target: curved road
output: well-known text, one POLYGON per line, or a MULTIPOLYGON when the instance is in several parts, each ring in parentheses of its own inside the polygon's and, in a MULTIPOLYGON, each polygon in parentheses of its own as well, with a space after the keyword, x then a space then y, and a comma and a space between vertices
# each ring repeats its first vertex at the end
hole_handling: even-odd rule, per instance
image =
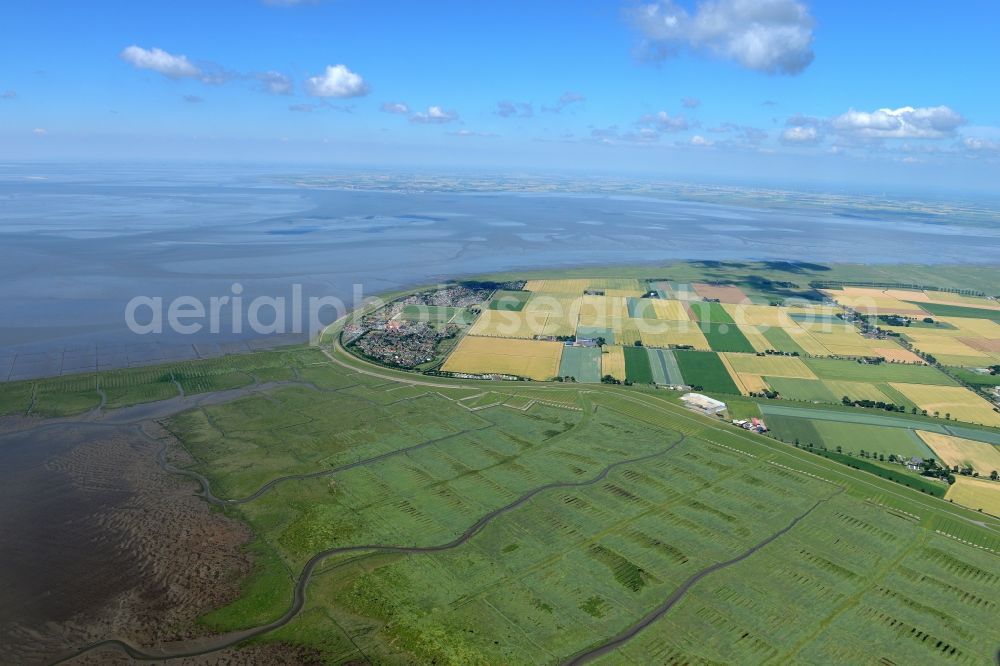
POLYGON ((687 439, 686 435, 682 435, 677 441, 654 453, 611 463, 591 478, 581 481, 554 482, 537 487, 523 494, 515 500, 484 515, 457 537, 443 544, 428 546, 405 546, 386 544, 376 544, 336 547, 319 552, 306 562, 295 584, 291 606, 281 617, 270 623, 253 628, 209 638, 175 644, 143 649, 137 648, 126 642, 116 639, 110 639, 90 644, 73 653, 59 658, 51 663, 60 664, 95 650, 111 648, 119 650, 135 660, 148 661, 201 656, 231 647, 247 639, 261 635, 285 626, 302 610, 306 601, 306 589, 311 576, 318 565, 330 557, 341 554, 361 552, 415 554, 435 553, 454 549, 466 543, 497 518, 525 504, 539 494, 555 489, 584 487, 598 483, 619 467, 644 462, 666 454, 687 439))

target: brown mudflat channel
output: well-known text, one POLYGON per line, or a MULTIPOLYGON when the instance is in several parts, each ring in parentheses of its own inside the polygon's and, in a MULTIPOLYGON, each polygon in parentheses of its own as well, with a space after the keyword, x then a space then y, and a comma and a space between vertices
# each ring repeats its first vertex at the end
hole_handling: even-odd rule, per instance
MULTIPOLYGON (((134 426, 107 426, 82 424, 0 435, 0 654, 2 663, 44 664, 87 643, 112 637, 143 645, 194 637, 205 631, 197 626, 196 617, 233 599, 252 564, 242 549, 251 536, 246 527, 214 510, 193 494, 194 484, 164 472, 156 463, 158 444, 142 436, 134 426)), ((199 663, 300 663, 309 659, 278 647, 259 647, 235 652, 218 653, 199 663)), ((119 663, 125 660, 122 654, 92 653, 78 663, 119 663)), ((147 422, 146 431, 154 436, 165 434, 147 422)))

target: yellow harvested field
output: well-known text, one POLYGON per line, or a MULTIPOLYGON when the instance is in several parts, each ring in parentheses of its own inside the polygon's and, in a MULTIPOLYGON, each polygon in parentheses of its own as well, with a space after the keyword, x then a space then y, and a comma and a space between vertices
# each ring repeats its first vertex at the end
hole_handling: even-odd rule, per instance
POLYGON ((527 281, 524 290, 534 292, 547 292, 567 294, 582 295, 585 290, 589 287, 590 279, 562 279, 560 280, 531 280, 527 281))
POLYGON ((728 312, 737 325, 758 326, 765 326, 775 328, 784 328, 797 326, 789 315, 789 311, 785 308, 778 307, 743 304, 723 304, 723 308, 728 312))
POLYGON ((976 308, 1000 310, 1000 305, 996 301, 948 292, 934 291, 885 290, 884 294, 905 301, 910 301, 957 305, 976 308))
POLYGON ((901 347, 876 347, 872 350, 877 355, 883 357, 886 361, 891 362, 919 364, 924 364, 924 361, 914 353, 901 347))
POLYGON ((538 335, 557 335, 561 334, 570 335, 575 331, 575 325, 569 328, 569 333, 561 333, 557 332, 566 328, 560 318, 554 318, 549 324, 549 316, 543 312, 508 311, 492 310, 487 309, 483 311, 469 330, 469 335, 480 336, 530 339, 538 335))
POLYGON ((771 390, 771 386, 760 375, 744 374, 739 375, 744 387, 750 392, 755 392, 759 393, 771 390))
POLYGON ((634 289, 620 289, 608 288, 604 290, 605 296, 614 297, 640 297, 645 293, 644 290, 638 288, 634 289))
POLYGON ((651 302, 657 319, 672 321, 690 321, 689 314, 682 301, 676 300, 653 299, 651 302))
POLYGON ((730 376, 742 395, 749 395, 749 390, 742 379, 740 374, 735 370, 727 358, 725 354, 718 354, 719 359, 727 370, 730 376))
POLYGON ((775 346, 766 338, 761 329, 764 327, 752 326, 742 326, 738 325, 737 327, 743 334, 756 351, 765 351, 773 348, 775 346))
POLYGON ((631 278, 574 278, 572 279, 540 279, 527 281, 525 290, 535 292, 550 292, 566 294, 582 295, 585 290, 618 290, 624 293, 618 295, 638 296, 644 293, 644 284, 637 279, 631 278))
POLYGON ((609 375, 619 380, 624 381, 626 377, 625 370, 625 360, 623 348, 620 346, 605 345, 602 349, 601 362, 601 372, 602 376, 609 375))
POLYGON ((951 486, 944 497, 958 504, 996 516, 1000 516, 1000 482, 996 482, 961 476, 956 476, 956 482, 951 486))
POLYGON ((818 379, 810 368, 798 357, 773 355, 759 356, 754 354, 738 353, 723 353, 719 355, 741 375, 746 374, 766 376, 811 379, 818 379))
POLYGON ((838 304, 855 309, 860 312, 872 314, 888 314, 892 313, 916 316, 927 316, 927 313, 917 306, 887 294, 883 290, 868 288, 846 287, 839 290, 821 290, 827 295, 834 299, 838 304))
POLYGON ((641 340, 644 346, 651 347, 689 346, 698 350, 711 351, 711 348, 702 331, 696 323, 688 321, 657 321, 651 322, 645 319, 639 329, 641 340))
POLYGON ((560 359, 564 345, 557 342, 488 338, 466 335, 442 366, 442 371, 475 374, 493 373, 515 375, 540 380, 547 380, 558 375, 560 359))
POLYGON ((970 466, 982 476, 988 476, 991 471, 1000 471, 1000 449, 991 444, 947 435, 923 431, 916 432, 934 452, 941 461, 949 467, 957 466, 961 467, 970 466))
POLYGON ((938 321, 949 324, 956 327, 959 332, 958 337, 980 337, 990 339, 1000 339, 1000 325, 994 321, 986 319, 939 317, 938 321))
MULTIPOLYGON (((624 318, 612 321, 612 328, 615 334, 615 340, 618 344, 631 346, 641 340, 641 328, 650 325, 646 320, 629 318, 624 318)), ((657 322, 650 322, 654 324, 657 322)))
POLYGON ((917 384, 891 383, 890 385, 919 407, 932 415, 937 411, 942 418, 949 413, 952 419, 979 424, 1000 427, 1000 413, 995 412, 991 403, 970 390, 959 386, 936 386, 917 384))
POLYGON ((814 356, 826 356, 831 354, 824 345, 814 338, 806 331, 802 328, 796 325, 795 327, 789 327, 785 328, 786 332, 791 336, 795 343, 799 345, 806 354, 814 356))
POLYGON ((522 312, 538 312, 575 319, 578 315, 582 302, 582 296, 576 296, 565 294, 541 292, 533 294, 526 303, 522 312))
POLYGON ((606 320, 628 318, 627 299, 623 297, 616 297, 585 295, 582 299, 579 315, 579 324, 586 326, 607 326, 606 320))
POLYGON ((921 331, 908 331, 906 336, 914 347, 920 351, 937 356, 949 355, 958 356, 987 358, 988 354, 975 349, 966 344, 956 337, 938 335, 934 332, 925 333, 921 331))
POLYGON ((876 386, 866 382, 839 381, 837 380, 824 380, 824 385, 827 386, 836 397, 848 396, 853 400, 872 400, 876 402, 881 401, 887 403, 895 402, 879 390, 876 386))

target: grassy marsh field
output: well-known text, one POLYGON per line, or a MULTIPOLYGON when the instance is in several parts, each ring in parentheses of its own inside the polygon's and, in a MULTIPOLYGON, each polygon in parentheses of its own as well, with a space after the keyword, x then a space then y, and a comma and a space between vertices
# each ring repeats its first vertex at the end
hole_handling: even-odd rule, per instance
MULTIPOLYGON (((1000 517, 994 514, 996 482, 961 477, 952 487, 881 459, 888 456, 933 458, 947 444, 949 460, 994 461, 1000 430, 927 415, 840 405, 838 393, 864 384, 875 398, 887 386, 975 393, 958 378, 931 364, 861 363, 853 359, 643 346, 568 347, 561 341, 464 335, 440 372, 425 374, 373 365, 342 346, 333 330, 323 347, 292 348, 205 361, 0 385, 0 410, 6 414, 98 419, 114 407, 176 401, 177 410, 155 417, 170 434, 165 455, 203 484, 202 492, 220 511, 251 526, 253 567, 237 598, 200 618, 204 628, 259 646, 292 643, 330 664, 794 663, 992 663, 998 651, 995 600, 1000 593, 1000 517), (684 409, 678 392, 652 387, 670 382, 696 385, 730 403, 729 418, 764 417, 774 432, 766 437, 684 409), (828 405, 739 395, 755 379, 800 392, 823 387, 828 405), (447 376, 448 372, 509 372, 535 381, 487 381, 447 376), (597 375, 610 374, 634 386, 602 385, 597 375)), ((649 314, 629 302, 652 290, 735 299, 738 291, 714 284, 685 291, 680 268, 666 284, 626 274, 537 282, 538 287, 594 298, 620 298, 628 320, 649 314)), ((776 288, 744 282, 738 292, 763 302, 776 288)), ((518 316, 531 311, 531 297, 516 297, 520 307, 483 311, 518 316)), ((702 309, 709 320, 731 312, 713 301, 702 309)))

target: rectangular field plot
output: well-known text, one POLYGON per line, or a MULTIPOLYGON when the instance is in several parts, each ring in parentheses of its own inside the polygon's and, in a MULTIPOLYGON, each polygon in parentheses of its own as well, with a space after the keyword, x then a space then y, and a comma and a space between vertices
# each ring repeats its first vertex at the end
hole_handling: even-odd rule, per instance
POLYGON ((646 350, 649 357, 649 361, 653 377, 655 383, 664 384, 683 385, 685 382, 673 352, 669 350, 648 348, 646 350))
POLYGON ((735 324, 701 322, 700 326, 703 333, 710 346, 714 351, 723 352, 740 352, 751 353, 757 351, 739 328, 735 324))
POLYGON ((780 328, 768 328, 762 333, 770 344, 770 348, 776 351, 788 353, 797 353, 801 355, 806 353, 804 349, 799 345, 789 332, 790 331, 780 328))
POLYGON ((487 309, 491 310, 508 311, 519 311, 523 309, 525 304, 531 296, 531 293, 526 291, 501 291, 496 292, 490 301, 487 309))
POLYGON ((1000 471, 1000 448, 994 445, 953 436, 923 431, 918 431, 918 435, 934 452, 938 460, 950 467, 957 466, 961 468, 969 466, 982 476, 988 476, 993 471, 1000 471))
POLYGON ((736 372, 742 373, 780 377, 791 377, 807 379, 816 379, 817 377, 803 361, 797 357, 774 355, 759 356, 754 354, 727 353, 725 356, 736 372))
POLYGON ((952 419, 1000 428, 1000 417, 991 403, 965 387, 953 386, 941 386, 895 383, 889 384, 923 410, 927 410, 928 414, 938 414, 943 417, 949 413, 952 419))
POLYGON ((508 311, 484 309, 476 321, 469 329, 469 334, 477 336, 530 339, 542 335, 573 335, 572 329, 567 333, 561 332, 567 330, 562 320, 553 317, 549 324, 550 316, 543 312, 519 311, 508 311))
POLYGON ((547 380, 559 374, 560 358, 564 347, 563 343, 543 341, 486 338, 467 335, 444 363, 442 371, 475 374, 493 373, 515 375, 538 380, 547 380))
POLYGON ((733 318, 721 303, 713 302, 693 301, 688 303, 690 310, 694 315, 694 319, 699 322, 705 323, 734 324, 735 322, 733 318))
POLYGON ((587 340, 594 340, 601 338, 608 344, 614 344, 617 342, 615 332, 612 328, 595 326, 588 326, 578 325, 575 334, 578 340, 582 339, 587 340))
POLYGON ((648 353, 644 347, 632 346, 623 348, 626 372, 626 377, 634 383, 641 384, 650 384, 654 381, 648 353))
POLYGON ((627 302, 628 315, 630 318, 647 319, 658 319, 655 304, 658 299, 635 298, 629 298, 627 302))
POLYGON ((1000 310, 945 304, 923 302, 913 305, 931 314, 940 317, 959 318, 982 319, 1000 321, 1000 310))
POLYGON ((704 334, 698 324, 688 321, 659 321, 652 325, 647 325, 648 321, 644 320, 644 325, 639 329, 641 341, 645 347, 660 347, 665 348, 669 347, 688 346, 698 350, 710 350, 711 348, 704 334))
POLYGON ((601 376, 609 375, 621 381, 626 380, 626 369, 624 352, 622 346, 605 345, 602 349, 602 363, 601 376))
POLYGON ((996 482, 961 476, 956 476, 956 482, 949 489, 945 497, 950 500, 976 510, 980 510, 994 516, 1000 516, 1000 482, 996 482))
POLYGON ((676 350, 674 354, 683 376, 688 385, 700 387, 705 391, 712 392, 735 394, 741 393, 724 364, 716 353, 681 350, 676 350))
POLYGON ((956 382, 934 367, 884 363, 875 365, 859 363, 855 361, 847 360, 807 358, 803 362, 821 379, 826 379, 875 383, 882 382, 902 382, 918 384, 934 384, 944 386, 953 386, 956 382))
POLYGON ((686 322, 691 320, 688 311, 685 307, 685 303, 678 300, 673 300, 651 299, 652 305, 655 314, 655 318, 662 320, 669 321, 686 322))
POLYGON ((785 399, 813 402, 831 403, 835 404, 840 402, 842 398, 834 394, 821 380, 816 380, 782 377, 773 377, 765 376, 765 381, 785 399))
POLYGON ((602 353, 599 347, 574 347, 568 346, 563 349, 558 376, 575 378, 577 382, 588 383, 599 383, 602 375, 601 368, 602 353))
POLYGON ((703 298, 710 299, 715 299, 725 304, 737 304, 750 301, 741 288, 731 285, 713 285, 705 283, 694 283, 692 286, 696 293, 703 298))

